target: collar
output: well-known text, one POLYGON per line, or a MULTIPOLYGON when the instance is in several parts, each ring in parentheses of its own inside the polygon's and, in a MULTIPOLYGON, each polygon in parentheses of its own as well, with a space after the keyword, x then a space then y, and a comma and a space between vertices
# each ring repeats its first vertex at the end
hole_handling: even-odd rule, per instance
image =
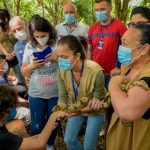
POLYGON ((22 44, 26 44, 27 42, 27 40, 21 41, 18 40, 18 43, 22 44))
POLYGON ((114 19, 115 18, 112 18, 109 24, 105 25, 101 25, 101 22, 99 22, 101 27, 106 27, 107 28, 113 23, 114 19))
MULTIPOLYGON (((63 26, 68 26, 67 22, 65 20, 63 23, 63 26)), ((78 27, 79 26, 79 22, 75 22, 75 27, 78 27)))

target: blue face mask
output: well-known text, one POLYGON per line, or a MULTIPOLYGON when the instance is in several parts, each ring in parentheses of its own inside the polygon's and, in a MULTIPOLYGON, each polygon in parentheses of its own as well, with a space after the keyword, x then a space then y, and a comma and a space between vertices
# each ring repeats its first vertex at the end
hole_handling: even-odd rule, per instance
POLYGON ((67 59, 59 58, 58 61, 59 68, 66 71, 70 71, 72 69, 72 65, 70 59, 67 59))
POLYGON ((140 57, 142 55, 137 56, 136 58, 132 59, 132 50, 137 48, 142 46, 140 44, 139 46, 132 48, 128 48, 120 45, 118 51, 118 59, 121 64, 129 65, 130 64, 136 59, 140 57))
POLYGON ((65 19, 66 23, 71 24, 75 22, 75 18, 74 14, 65 14, 65 19))
POLYGON ((104 12, 96 12, 96 17, 98 21, 105 22, 106 21, 108 17, 107 16, 106 11, 102 11, 104 12))

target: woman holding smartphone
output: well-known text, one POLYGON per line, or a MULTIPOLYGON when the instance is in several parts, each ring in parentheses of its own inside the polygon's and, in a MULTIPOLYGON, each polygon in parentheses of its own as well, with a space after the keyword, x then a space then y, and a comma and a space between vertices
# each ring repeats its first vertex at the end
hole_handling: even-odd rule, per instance
MULTIPOLYGON (((58 66, 56 61, 55 60, 55 54, 53 51, 53 47, 56 41, 57 35, 54 27, 45 19, 41 17, 37 17, 30 25, 30 30, 31 40, 26 46, 24 56, 23 58, 22 73, 25 76, 29 75, 30 79, 29 84, 29 101, 31 112, 31 135, 34 135, 40 133, 44 127, 48 119, 51 114, 52 108, 57 104, 58 98, 58 92, 57 81, 56 77, 58 66), (47 54, 45 54, 46 50, 46 53, 48 48, 49 50, 47 54), (43 58, 43 54, 45 55, 43 58)), ((56 134, 56 130, 51 136, 48 142, 48 149, 53 149, 53 145, 56 134)))

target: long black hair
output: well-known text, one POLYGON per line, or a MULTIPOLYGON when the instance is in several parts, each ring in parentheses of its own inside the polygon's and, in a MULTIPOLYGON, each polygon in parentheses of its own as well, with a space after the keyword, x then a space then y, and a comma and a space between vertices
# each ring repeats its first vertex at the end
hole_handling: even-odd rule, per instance
POLYGON ((10 15, 8 11, 9 10, 4 9, 0 9, 0 19, 2 22, 0 24, 1 27, 3 32, 7 32, 8 30, 8 24, 10 19, 10 15))
POLYGON ((0 85, 0 118, 1 120, 4 116, 6 114, 10 111, 9 110, 17 105, 17 99, 18 97, 16 92, 13 88, 8 85, 0 85))
POLYGON ((131 19, 133 15, 139 14, 143 17, 148 20, 149 23, 150 21, 150 9, 146 7, 140 6, 141 7, 136 7, 133 9, 131 13, 131 17, 130 17, 131 19))

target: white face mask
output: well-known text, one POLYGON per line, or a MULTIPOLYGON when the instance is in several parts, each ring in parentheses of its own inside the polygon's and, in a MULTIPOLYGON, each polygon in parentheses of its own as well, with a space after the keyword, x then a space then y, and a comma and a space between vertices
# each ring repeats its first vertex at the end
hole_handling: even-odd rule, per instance
POLYGON ((20 31, 16 30, 16 33, 14 33, 14 37, 18 39, 19 41, 23 41, 27 39, 27 34, 24 30, 20 31))
POLYGON ((5 73, 8 71, 9 67, 7 62, 6 61, 4 65, 1 69, 0 67, 0 71, 4 72, 5 73))
POLYGON ((47 37, 37 38, 36 37, 37 42, 42 46, 45 46, 47 43, 49 39, 49 36, 45 36, 47 37))

